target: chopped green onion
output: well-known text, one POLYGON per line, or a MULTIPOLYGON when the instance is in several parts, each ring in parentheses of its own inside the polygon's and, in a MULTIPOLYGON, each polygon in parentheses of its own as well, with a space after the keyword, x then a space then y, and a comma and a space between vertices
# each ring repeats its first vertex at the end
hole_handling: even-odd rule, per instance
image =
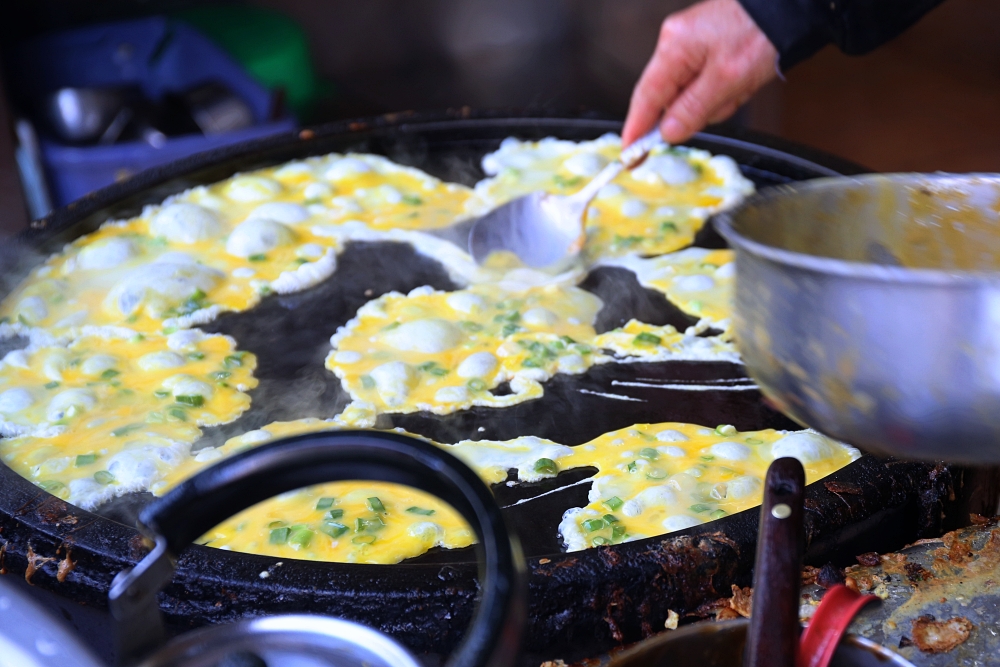
POLYGON ((375 380, 368 375, 361 375, 360 379, 363 389, 369 390, 374 389, 376 385, 375 380))
POLYGON ((271 544, 278 545, 287 543, 289 537, 290 529, 287 527, 279 527, 281 528, 272 529, 269 534, 269 543, 271 544))
POLYGON ((276 520, 269 523, 268 526, 269 529, 272 529, 281 527, 286 526, 286 522, 280 520, 276 520))
POLYGON ((651 461, 655 460, 659 457, 659 453, 656 449, 652 448, 644 448, 639 451, 639 456, 646 459, 651 461))
POLYGON ((120 371, 113 369, 107 369, 101 373, 101 379, 108 380, 120 374, 120 371))
POLYGON ((448 374, 448 370, 442 367, 436 361, 429 361, 419 365, 417 369, 435 376, 442 377, 448 374))
POLYGON ((181 395, 175 397, 175 401, 180 404, 195 407, 201 407, 204 403, 204 397, 200 395, 181 395))
POLYGON ((624 537, 626 533, 625 526, 619 523, 612 526, 612 539, 617 541, 624 537))
POLYGON ((467 386, 474 391, 483 391, 487 389, 487 385, 483 380, 478 378, 473 379, 468 381, 467 386))
POLYGON ((402 201, 407 204, 412 205, 419 205, 423 204, 423 200, 419 197, 415 195, 410 194, 406 194, 402 196, 402 201))
POLYGON ((158 398, 166 398, 171 394, 167 391, 163 390, 157 390, 153 392, 154 396, 158 398))
POLYGON ((165 416, 161 412, 155 411, 149 413, 146 418, 146 423, 155 424, 161 424, 166 422, 165 416))
POLYGON ((555 461, 544 457, 537 460, 534 464, 533 468, 535 472, 537 472, 548 475, 553 475, 558 473, 558 467, 555 461))
POLYGON ((649 479, 659 480, 660 479, 665 479, 667 475, 666 471, 662 470, 663 469, 653 467, 649 469, 646 473, 646 477, 649 479))
POLYGON ((501 337, 507 337, 514 334, 522 329, 517 324, 509 323, 504 325, 501 331, 501 337))
POLYGON ((628 473, 632 473, 636 472, 637 466, 636 462, 634 461, 629 463, 626 466, 628 473))
POLYGON ((355 532, 377 531, 382 529, 385 525, 381 518, 367 519, 358 517, 355 522, 355 532))
POLYGON ((698 457, 702 460, 708 462, 715 460, 715 457, 711 455, 705 455, 698 457))
POLYGON ((660 344, 662 340, 661 337, 655 335, 648 332, 642 332, 633 338, 633 346, 656 346, 660 344))
POLYGON ((373 535, 360 535, 352 538, 352 542, 356 544, 372 544, 377 538, 373 535))
POLYGON ((679 230, 677 225, 673 222, 669 221, 664 221, 666 222, 662 222, 660 228, 662 232, 678 232, 679 230))
POLYGON ((311 197, 313 198, 308 198, 303 201, 304 205, 308 206, 322 203, 322 199, 319 197, 311 197))
POLYGON ((473 333, 481 331, 483 327, 479 324, 474 322, 468 321, 460 321, 459 326, 465 331, 473 333))
POLYGON ((93 473, 93 478, 99 483, 103 485, 108 485, 115 481, 114 476, 109 472, 105 470, 101 470, 93 473))
POLYGON ((531 368, 538 368, 542 366, 542 365, 537 359, 533 358, 526 358, 522 363, 522 367, 531 368))
POLYGON ((60 383, 55 381, 51 381, 51 382, 45 384, 43 388, 51 390, 60 386, 60 383))
POLYGON ((111 436, 116 437, 121 437, 143 428, 143 424, 131 424, 124 426, 120 427, 111 431, 111 436))
POLYGON ((186 422, 187 420, 187 416, 183 409, 179 407, 172 407, 167 410, 168 416, 172 417, 176 420, 186 422))
POLYGON ((318 510, 323 510, 328 509, 334 505, 335 498, 330 497, 322 497, 317 501, 316 508, 318 510))
POLYGON ((709 517, 713 520, 719 519, 727 515, 726 511, 721 509, 717 509, 710 513, 709 517))
POLYGON ((613 511, 620 509, 624 503, 618 496, 614 496, 604 501, 603 500, 603 504, 613 511))
POLYGON ((65 486, 62 482, 51 480, 39 481, 37 485, 46 491, 53 494, 65 488, 65 486))
POLYGON ((77 455, 75 462, 75 467, 80 467, 93 464, 96 461, 97 455, 92 453, 90 454, 85 454, 77 455))
POLYGON ((231 369, 235 367, 241 367, 243 358, 246 354, 241 352, 236 354, 225 357, 223 361, 223 367, 227 369, 231 369))
POLYGON ((619 522, 618 518, 612 514, 605 514, 603 517, 604 521, 611 525, 619 522))
POLYGON ((737 429, 733 425, 727 424, 717 426, 715 430, 718 435, 725 436, 732 436, 738 433, 737 429))
POLYGON ((377 497, 368 497, 367 500, 367 504, 369 508, 373 511, 377 513, 383 513, 386 511, 384 506, 381 500, 377 497))
POLYGON ((592 539, 592 541, 595 546, 604 546, 612 543, 611 541, 604 537, 598 536, 592 539))
POLYGON ((582 527, 588 532, 592 532, 603 529, 606 525, 605 519, 589 519, 582 522, 582 527))
POLYGON ((195 352, 191 352, 186 355, 189 360, 198 361, 205 359, 205 354, 201 352, 195 352))
POLYGON ((335 521, 326 521, 320 525, 319 530, 324 533, 334 538, 340 537, 349 530, 348 526, 335 521))
POLYGON ((231 373, 227 371, 216 371, 209 374, 209 377, 217 381, 221 381, 226 379, 230 377, 231 373))
POLYGON ((253 254, 247 258, 249 261, 254 262, 266 261, 267 257, 266 254, 253 254))
POLYGON ((288 539, 289 544, 302 548, 307 547, 315 533, 314 531, 303 525, 298 525, 290 528, 288 539))
POLYGON ((405 510, 410 513, 426 516, 434 515, 435 510, 422 508, 414 506, 410 507, 405 510))
POLYGON ((763 444, 763 440, 755 438, 746 438, 745 442, 748 444, 755 445, 763 444))
POLYGON ((700 513, 710 511, 712 508, 708 505, 699 503, 694 505, 690 506, 689 510, 696 513, 700 513))
POLYGON ((343 517, 344 513, 344 509, 339 508, 337 509, 332 509, 327 512, 326 518, 331 519, 339 519, 343 517))
POLYGON ((142 334, 137 334, 128 340, 133 343, 136 343, 141 342, 145 340, 145 336, 142 334))

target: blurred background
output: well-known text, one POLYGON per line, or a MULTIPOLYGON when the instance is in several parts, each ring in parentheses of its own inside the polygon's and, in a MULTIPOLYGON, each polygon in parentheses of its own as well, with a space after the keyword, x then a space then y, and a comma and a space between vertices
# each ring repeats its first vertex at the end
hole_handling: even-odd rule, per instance
MULTIPOLYGON (((49 209, 144 168, 202 150, 295 127, 391 111, 454 108, 540 108, 624 116, 632 87, 652 51, 662 18, 690 3, 672 0, 425 0, 416 3, 399 0, 256 0, 214 3, 159 0, 119 0, 85 3, 74 0, 34 0, 29 3, 7 3, 1 27, 0 233, 12 234, 49 209)), ((1000 23, 1000 4, 973 0, 948 0, 899 39, 864 57, 848 57, 829 47, 758 94, 731 122, 819 148, 877 171, 1000 171, 1000 43, 993 32, 1000 23)))

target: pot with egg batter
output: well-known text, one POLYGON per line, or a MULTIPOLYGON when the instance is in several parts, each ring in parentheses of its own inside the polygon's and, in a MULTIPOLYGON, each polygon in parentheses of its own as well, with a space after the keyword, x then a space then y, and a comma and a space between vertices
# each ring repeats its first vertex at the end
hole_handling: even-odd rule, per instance
MULTIPOLYGON (((221 246, 230 280, 162 252, 159 270, 173 282, 130 279, 100 308, 137 330, 168 314, 178 327, 200 326, 206 339, 174 339, 176 351, 146 360, 148 392, 164 403, 149 430, 203 427, 199 464, 221 445, 246 434, 268 441, 285 424, 370 403, 380 410, 378 428, 400 428, 449 446, 486 439, 508 458, 518 439, 535 437, 554 454, 506 467, 492 488, 529 554, 531 596, 525 660, 582 657, 641 637, 661 626, 668 610, 688 610, 748 579, 756 535, 756 517, 735 503, 726 517, 692 527, 692 514, 711 519, 722 493, 734 500, 753 480, 730 480, 703 504, 652 488, 675 454, 752 459, 796 426, 766 407, 735 358, 701 362, 655 359, 667 325, 726 327, 704 294, 731 277, 714 264, 720 243, 708 227, 696 234, 681 221, 660 230, 691 232, 697 246, 663 259, 629 255, 596 268, 561 302, 546 292, 537 303, 497 310, 506 320, 473 313, 461 320, 477 326, 483 355, 464 365, 455 348, 472 341, 469 329, 436 322, 451 296, 469 293, 496 310, 498 296, 465 289, 432 257, 416 252, 397 228, 409 220, 402 194, 377 186, 364 195, 374 201, 398 200, 393 217, 365 219, 372 228, 393 228, 394 241, 354 237, 335 259, 307 228, 287 231, 259 219, 295 226, 303 206, 257 202, 221 246), (583 445, 605 453, 629 439, 654 441, 627 449, 641 478, 633 504, 610 511, 587 506, 617 497, 589 498, 589 486, 610 490, 615 482, 610 464, 600 478, 592 462, 565 469, 560 463, 587 459, 583 445), (307 290, 260 296, 259 304, 241 313, 257 280, 282 284, 276 264, 296 280, 322 268, 336 273, 307 290), (681 509, 656 520, 660 532, 669 518, 671 534, 622 543, 606 513, 630 527, 685 501, 681 509), (624 350, 635 357, 631 363, 567 366, 572 356, 586 361, 580 338, 601 336, 601 349, 624 350), (440 395, 469 407, 442 415, 438 377, 461 377, 465 385, 440 395), (513 324, 513 354, 502 357, 486 345, 513 324), (400 324, 395 329, 374 330, 375 301, 400 324), (492 385, 476 373, 502 372, 517 361, 509 382, 492 385), (507 485, 508 467, 529 472, 536 481, 507 485), (533 333, 540 326, 560 326, 573 342, 533 333), (559 532, 566 511, 574 509, 601 513, 573 515, 576 527, 559 532), (671 430, 716 453, 685 450, 671 430), (564 553, 561 534, 581 537, 580 550, 564 553), (170 301, 174 286, 194 295, 179 305, 170 301), (572 322, 571 306, 595 320, 572 322), (191 382, 214 373, 209 390, 191 382), (663 289, 682 294, 676 302, 663 298, 663 289), (699 275, 678 280, 673 269, 699 275), (358 344, 364 336, 377 338, 368 348, 358 344), (432 366, 418 355, 439 355, 432 366), (228 281, 237 287, 216 298, 228 281), (335 351, 329 340, 342 327, 335 351)), ((177 578, 163 593, 162 609, 171 628, 180 629, 258 615, 306 611, 350 618, 385 630, 419 654, 443 655, 456 646, 469 622, 477 593, 476 572, 469 549, 435 550, 397 565, 308 561, 286 540, 278 557, 194 546, 180 555, 177 578)), ((191 186, 216 183, 235 174, 334 151, 384 154, 469 186, 481 175, 474 163, 508 136, 591 140, 620 126, 612 121, 534 116, 469 117, 460 113, 435 117, 408 115, 331 126, 202 156, 135 177, 37 222, 22 241, 44 254, 112 219, 130 218, 191 186)), ((97 512, 87 512, 0 467, 0 541, 5 569, 70 599, 101 608, 113 575, 139 561, 145 552, 132 525, 145 493, 107 501, 99 455, 81 450, 56 476, 84 469, 96 483, 77 484, 97 512)), ((811 486, 807 493, 809 562, 848 561, 856 552, 886 551, 940 528, 949 493, 962 483, 961 470, 863 457, 811 486)), ((107 359, 90 362, 98 345, 84 340, 64 358, 26 358, 18 373, 39 379, 38 392, 72 392, 54 417, 86 419, 89 401, 127 389, 107 359), (43 388, 64 363, 63 382, 79 381, 80 388, 43 388), (88 368, 71 366, 75 355, 87 355, 88 368)), ((693 145, 731 156, 758 186, 838 173, 838 165, 735 137, 702 134, 693 145)), ((157 232, 171 243, 215 244, 218 220, 187 215, 178 203, 155 217, 157 232)), ((148 249, 123 238, 78 257, 87 267, 113 264, 148 249)), ((235 202, 269 196, 268 182, 244 178, 226 191, 235 202)), ((139 450, 123 448, 115 469, 146 473, 139 450)), ((64 305, 31 301, 22 308, 25 319, 50 317, 64 305)), ((650 211, 628 199, 620 212, 637 225, 650 211)), ((27 271, 39 257, 18 251, 4 265, 27 271)), ((690 461, 714 474, 731 475, 722 459, 690 461)), ((127 443, 133 417, 124 410, 112 427, 127 443)), ((24 406, 20 429, 36 411, 45 417, 50 402, 24 406)), ((167 442, 148 452, 169 463, 176 453, 167 442)), ((606 248, 632 245, 634 238, 598 237, 606 248)), ((119 349, 137 350, 152 341, 120 339, 119 349)), ((65 447, 87 444, 63 433, 56 442, 65 447)), ((315 186, 308 196, 337 197, 315 186)), ((120 236, 122 227, 104 227, 104 234, 120 236)))

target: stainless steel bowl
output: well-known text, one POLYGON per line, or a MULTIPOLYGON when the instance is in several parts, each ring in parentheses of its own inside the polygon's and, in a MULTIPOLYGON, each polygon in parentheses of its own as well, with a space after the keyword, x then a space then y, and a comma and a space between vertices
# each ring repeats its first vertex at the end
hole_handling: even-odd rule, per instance
POLYGON ((975 462, 1000 462, 1000 175, 891 174, 822 179, 764 190, 733 211, 715 218, 717 229, 736 250, 737 274, 735 328, 740 350, 750 372, 767 396, 797 421, 864 449, 906 457, 975 462))

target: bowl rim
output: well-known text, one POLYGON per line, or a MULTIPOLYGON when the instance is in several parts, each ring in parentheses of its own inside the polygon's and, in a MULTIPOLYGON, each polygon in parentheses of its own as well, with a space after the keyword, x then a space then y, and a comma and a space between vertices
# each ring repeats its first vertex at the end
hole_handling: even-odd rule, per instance
POLYGON ((955 269, 909 268, 840 259, 789 250, 754 240, 736 230, 736 219, 743 210, 766 203, 776 198, 835 187, 847 183, 866 183, 875 181, 912 182, 916 185, 922 182, 933 182, 938 185, 953 183, 988 182, 1000 186, 1000 173, 974 172, 960 174, 947 172, 896 172, 820 178, 765 188, 747 198, 733 209, 716 214, 711 220, 717 231, 737 252, 742 251, 777 264, 790 266, 817 274, 834 275, 853 279, 884 283, 964 287, 985 282, 1000 282, 1000 268, 995 271, 974 271, 955 269))

